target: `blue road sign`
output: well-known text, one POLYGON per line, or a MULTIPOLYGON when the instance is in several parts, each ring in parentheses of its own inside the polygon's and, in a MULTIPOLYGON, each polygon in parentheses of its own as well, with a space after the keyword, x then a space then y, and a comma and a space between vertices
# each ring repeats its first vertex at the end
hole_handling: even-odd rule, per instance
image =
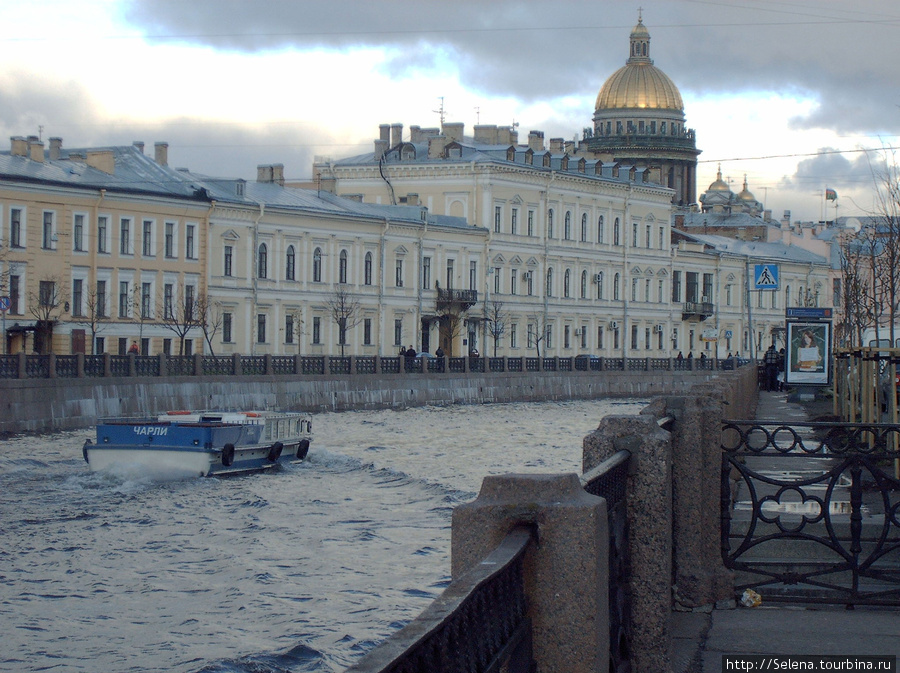
POLYGON ((778 290, 778 264, 756 264, 754 274, 754 290, 778 290))
POLYGON ((11 305, 10 298, 5 296, 0 298, 0 311, 5 312, 9 310, 11 305))

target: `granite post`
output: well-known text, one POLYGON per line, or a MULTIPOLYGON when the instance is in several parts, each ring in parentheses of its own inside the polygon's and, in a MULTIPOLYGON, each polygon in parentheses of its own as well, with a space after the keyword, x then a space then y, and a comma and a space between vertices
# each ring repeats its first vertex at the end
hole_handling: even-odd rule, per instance
POLYGON ((525 587, 534 640, 534 657, 539 673, 606 673, 609 659, 608 564, 608 526, 605 500, 584 492, 576 473, 566 474, 511 474, 485 477, 477 499, 454 509, 452 520, 451 563, 452 577, 456 578, 474 566, 498 545, 515 525, 530 524, 535 528, 535 539, 525 557, 525 587))

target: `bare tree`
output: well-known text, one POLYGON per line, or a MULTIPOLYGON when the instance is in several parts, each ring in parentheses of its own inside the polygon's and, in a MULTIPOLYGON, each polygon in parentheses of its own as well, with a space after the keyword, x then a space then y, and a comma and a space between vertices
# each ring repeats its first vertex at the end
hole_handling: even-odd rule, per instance
POLYGON ((95 355, 97 336, 109 325, 105 321, 108 317, 106 306, 106 295, 99 293, 96 287, 90 289, 83 295, 82 306, 73 306, 72 322, 85 327, 89 330, 91 337, 90 354, 95 355))
POLYGON ((840 299, 842 306, 842 317, 838 327, 838 338, 848 347, 861 345, 863 332, 871 323, 871 314, 868 309, 868 284, 870 280, 869 266, 866 262, 869 256, 864 253, 863 240, 854 232, 845 232, 841 235, 839 253, 841 276, 840 299))
POLYGON ((547 318, 546 314, 533 314, 529 316, 529 332, 528 334, 529 346, 534 345, 537 357, 541 358, 541 345, 548 337, 551 326, 551 322, 547 318))
MULTIPOLYGON (((895 343, 895 326, 900 310, 900 169, 897 164, 894 151, 886 148, 882 152, 880 163, 871 169, 875 186, 875 203, 874 222, 869 235, 873 240, 872 253, 874 292, 878 309, 877 318, 886 317, 889 331, 890 343, 895 343)), ((880 321, 876 321, 876 331, 880 321)))
POLYGON ((487 324, 487 330, 493 341, 493 357, 497 357, 498 342, 505 333, 509 320, 509 314, 506 310, 503 302, 495 299, 491 301, 485 309, 485 320, 487 324))
POLYGON ((37 321, 35 333, 35 350, 39 353, 48 353, 52 352, 53 325, 61 314, 64 302, 63 298, 65 291, 58 276, 38 281, 38 293, 28 292, 28 311, 37 321))
POLYGON ((360 303, 343 285, 339 285, 334 291, 326 303, 333 319, 338 328, 338 340, 341 350, 341 356, 345 356, 345 348, 347 344, 347 332, 357 326, 362 320, 362 315, 360 303))
POLYGON ((207 293, 200 293, 197 297, 194 303, 194 309, 196 316, 196 322, 202 331, 209 350, 210 355, 214 355, 213 339, 221 328, 224 320, 221 303, 212 301, 207 293))
POLYGON ((162 303, 158 310, 161 324, 179 338, 179 355, 184 355, 186 338, 191 331, 199 326, 196 303, 194 297, 186 292, 185 294, 177 297, 173 296, 164 296, 162 303))

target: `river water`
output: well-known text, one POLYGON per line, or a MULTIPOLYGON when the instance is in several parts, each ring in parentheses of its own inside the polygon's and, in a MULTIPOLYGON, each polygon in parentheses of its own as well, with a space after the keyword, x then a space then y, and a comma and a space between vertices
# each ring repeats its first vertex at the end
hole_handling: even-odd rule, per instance
POLYGON ((317 414, 312 421, 315 437, 308 461, 264 474, 163 483, 132 481, 89 472, 80 451, 91 430, 0 440, 0 672, 170 673, 207 672, 245 673, 342 671, 376 643, 419 614, 449 583, 450 516, 453 506, 474 499, 485 475, 512 472, 580 472, 582 439, 608 414, 636 414, 646 402, 630 400, 464 406, 317 414))

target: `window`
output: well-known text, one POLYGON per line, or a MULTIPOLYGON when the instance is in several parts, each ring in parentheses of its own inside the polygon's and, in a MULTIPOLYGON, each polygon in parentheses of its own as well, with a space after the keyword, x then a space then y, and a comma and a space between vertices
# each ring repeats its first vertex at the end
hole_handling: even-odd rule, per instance
POLYGON ((501 229, 501 224, 502 206, 495 206, 494 219, 494 233, 500 233, 501 229))
POLYGON ((20 314, 20 275, 9 275, 9 288, 10 308, 9 312, 12 314, 20 314))
POLYGON ((141 317, 145 319, 152 317, 151 308, 151 299, 152 293, 151 294, 152 287, 150 282, 143 282, 141 288, 141 317))
POLYGON ((598 217, 597 242, 602 244, 604 241, 604 218, 602 215, 598 217))
POLYGON ((534 277, 533 271, 529 270, 527 273, 526 282, 526 294, 529 296, 533 296, 534 292, 533 275, 534 277))
POLYGON ((84 230, 84 224, 85 216, 82 214, 75 214, 73 217, 73 250, 78 251, 85 251, 84 230))
POLYGON ((580 331, 581 341, 580 345, 582 349, 587 349, 587 339, 588 329, 586 325, 581 327, 580 331))
POLYGON ((518 348, 517 339, 517 323, 510 323, 510 348, 518 348))
POLYGON ((45 249, 51 250, 55 248, 54 243, 54 212, 43 211, 42 236, 42 248, 45 249))
POLYGON ((515 295, 517 294, 518 268, 511 269, 510 282, 510 294, 515 295))
POLYGON ((293 314, 289 313, 285 315, 285 328, 284 326, 285 342, 287 344, 294 344, 294 318, 293 314))
POLYGON ((604 326, 598 326, 597 335, 597 349, 601 351, 604 347, 604 326))
POLYGON ((533 210, 529 210, 527 214, 527 236, 534 236, 534 214, 535 214, 533 210))
POLYGON ((394 346, 402 346, 402 319, 394 319, 394 346))
POLYGON ((637 293, 638 279, 633 277, 631 287, 631 301, 636 303, 637 299, 637 293))
POLYGON ((289 245, 287 249, 286 255, 285 278, 292 281, 296 279, 296 257, 294 245, 289 245))
POLYGON ((176 255, 175 246, 175 223, 171 222, 165 222, 164 249, 164 254, 166 258, 172 258, 176 255))
POLYGON ((477 261, 470 261, 469 270, 469 289, 474 291, 478 289, 477 274, 477 261))
POLYGON ((518 209, 514 207, 511 211, 511 234, 517 234, 518 209))
POLYGON ((553 230, 554 226, 554 213, 551 208, 548 212, 547 237, 552 239, 554 234, 553 230))
POLYGON ((395 262, 395 287, 403 287, 403 258, 397 258, 395 262))
MULTIPOLYGON (((836 277, 833 281, 833 286, 832 290, 833 298, 832 303, 834 307, 841 306, 842 296, 842 292, 841 279, 836 277)), ((775 308, 774 301, 778 293, 773 293, 773 308, 775 308)))
POLYGON ((564 325, 564 348, 567 349, 571 348, 570 335, 570 325, 564 325))
POLYGON ((597 289, 597 299, 604 299, 604 273, 599 271, 596 275, 597 289))
POLYGON ((227 245, 224 248, 224 258, 223 262, 224 272, 224 276, 231 277, 233 272, 233 246, 227 245))
POLYGON ((194 310, 195 288, 191 285, 186 285, 185 288, 184 313, 184 317, 185 321, 194 319, 194 310))
POLYGON ((72 310, 71 312, 72 316, 82 316, 83 314, 82 310, 83 302, 83 279, 73 279, 72 296, 72 310))
POLYGON ((632 232, 632 247, 638 247, 638 223, 633 221, 632 232))
POLYGON ((431 285, 431 257, 423 257, 422 264, 422 289, 429 289, 431 285))
POLYGON ((651 350, 651 331, 649 327, 646 327, 644 337, 645 335, 645 350, 651 350))
POLYGON ((346 250, 342 250, 339 255, 339 278, 338 282, 345 285, 348 281, 348 254, 346 250))
POLYGON ((372 285, 373 261, 373 257, 371 252, 367 252, 365 256, 364 267, 364 285, 372 285))
POLYGON ((125 318, 129 317, 129 306, 130 302, 129 281, 120 281, 119 294, 119 307, 118 314, 119 318, 125 318))
POLYGON ((257 343, 266 343, 266 314, 257 314, 257 343))
POLYGON ((321 344, 321 317, 313 317, 312 334, 312 344, 321 344))
POLYGON ((54 281, 39 281, 39 305, 43 307, 53 307, 57 302, 54 281))
POLYGON ((372 345, 372 318, 365 318, 363 321, 363 345, 372 345))
POLYGON ((547 352, 552 348, 552 344, 553 326, 552 324, 548 324, 546 328, 545 335, 545 348, 547 352))
POLYGON ((631 350, 638 350, 638 326, 632 323, 631 328, 631 350))
POLYGON ((185 250, 185 255, 186 259, 196 259, 195 250, 195 225, 188 224, 185 228, 186 229, 185 250))
POLYGON ((501 291, 501 267, 496 267, 492 269, 493 273, 494 285, 494 293, 499 294, 501 291))
POLYGON ((322 282, 322 253, 320 248, 316 248, 313 255, 313 282, 322 282))
POLYGON ((564 273, 564 298, 570 298, 571 269, 566 269, 564 273))
POLYGON ((665 230, 663 226, 660 226, 658 234, 659 242, 658 248, 662 250, 665 249, 665 230))
POLYGON ((725 286, 725 300, 726 306, 732 306, 733 297, 732 299, 733 285, 729 284, 725 286))
POLYGON ((571 223, 571 211, 566 211, 564 218, 564 240, 572 240, 571 223))
POLYGON ((227 312, 222 315, 222 323, 223 343, 230 343, 233 341, 232 326, 232 313, 227 312))
POLYGON ((580 297, 584 300, 587 296, 587 272, 586 270, 582 272, 581 278, 580 297))
POLYGON ((713 274, 709 273, 703 273, 703 283, 702 302, 713 302, 713 274))
POLYGON ((614 277, 613 294, 613 299, 617 301, 620 300, 620 274, 616 273, 614 277))
POLYGON ((613 245, 618 246, 620 245, 620 222, 619 218, 615 218, 614 222, 613 233, 613 245))
POLYGON ((681 302, 681 271, 673 271, 672 292, 672 302, 681 302))
POLYGON ((657 299, 658 303, 664 303, 665 298, 664 283, 664 279, 659 279, 658 284, 657 299))
POLYGON ((131 220, 128 218, 120 218, 120 254, 125 255, 133 254, 131 238, 131 220))
MULTIPOLYGON (((94 354, 101 354, 105 353, 105 337, 96 337, 95 342, 95 347, 94 354)), ((164 341, 168 341, 171 342, 171 338, 164 341)), ((170 353, 166 352, 166 356, 170 353)))
POLYGON ((170 283, 166 283, 164 286, 164 307, 163 305, 164 319, 174 319, 174 285, 170 283))
POLYGON ((267 246, 265 243, 261 243, 258 248, 257 263, 258 264, 257 273, 258 278, 263 279, 267 278, 267 246))
POLYGON ((651 279, 645 279, 644 288, 644 301, 650 303, 651 285, 651 279))
POLYGON ((530 348, 534 347, 535 341, 535 332, 533 323, 527 323, 527 347, 530 348))
POLYGON ((679 339, 678 328, 673 328, 672 337, 673 346, 673 350, 679 350, 678 341, 679 339))
POLYGON ((95 298, 96 310, 96 317, 106 317, 106 280, 98 280, 96 283, 96 294, 95 298))
POLYGON ((583 213, 581 221, 581 236, 580 240, 583 242, 587 242, 587 231, 588 227, 587 222, 587 213, 583 213))
POLYGON ((652 247, 652 243, 651 238, 652 232, 651 225, 647 224, 645 228, 645 246, 648 250, 652 247))
POLYGON ((447 259, 446 276, 446 281, 447 289, 453 289, 454 269, 454 259, 447 259))
POLYGON ((553 272, 552 268, 548 268, 546 276, 546 296, 552 296, 553 282, 553 272))
POLYGON ((142 252, 142 256, 149 257, 153 255, 152 238, 152 234, 153 222, 150 220, 144 220, 142 224, 142 240, 141 244, 142 252))
POLYGON ((23 238, 22 233, 22 210, 18 208, 12 208, 10 211, 10 231, 9 246, 15 248, 22 247, 22 242, 23 238))

